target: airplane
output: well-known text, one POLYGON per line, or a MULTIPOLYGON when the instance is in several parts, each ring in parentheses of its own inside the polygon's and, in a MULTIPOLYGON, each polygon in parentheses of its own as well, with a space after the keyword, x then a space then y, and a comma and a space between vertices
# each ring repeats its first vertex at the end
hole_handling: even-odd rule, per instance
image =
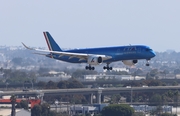
POLYGON ((30 50, 36 51, 35 54, 43 55, 47 57, 71 63, 85 63, 89 64, 84 68, 87 70, 93 70, 95 69, 94 65, 99 65, 103 63, 106 63, 106 66, 103 67, 103 69, 112 70, 113 68, 108 65, 113 62, 122 61, 125 65, 132 66, 139 62, 137 61, 140 60, 145 59, 146 61, 146 66, 150 66, 149 62, 151 59, 152 58, 156 56, 155 52, 149 47, 144 45, 138 45, 118 46, 108 47, 92 48, 78 49, 66 50, 62 50, 52 37, 49 32, 45 31, 47 32, 43 32, 44 36, 48 46, 49 50, 44 50, 31 48, 27 46, 23 43, 24 47, 30 50), (39 52, 43 52, 44 53, 39 53, 39 52))

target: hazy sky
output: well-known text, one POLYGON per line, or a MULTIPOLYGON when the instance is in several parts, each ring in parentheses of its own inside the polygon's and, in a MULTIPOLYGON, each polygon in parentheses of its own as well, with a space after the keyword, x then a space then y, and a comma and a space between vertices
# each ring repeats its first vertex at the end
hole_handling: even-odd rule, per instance
POLYGON ((52 0, 8 0, 0 0, 0 45, 15 46, 21 46, 21 42, 25 42, 28 46, 39 47, 47 47, 42 31, 49 31, 61 48, 86 48, 93 47, 112 46, 127 45, 131 44, 134 45, 141 44, 149 46, 156 51, 165 51, 168 49, 173 49, 180 52, 180 0, 52 0))

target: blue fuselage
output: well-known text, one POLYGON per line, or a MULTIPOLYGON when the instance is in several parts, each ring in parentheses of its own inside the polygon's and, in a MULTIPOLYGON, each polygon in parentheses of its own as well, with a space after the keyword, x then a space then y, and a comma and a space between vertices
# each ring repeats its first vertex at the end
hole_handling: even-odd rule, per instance
MULTIPOLYGON (((155 52, 147 46, 141 45, 133 45, 131 46, 123 46, 109 47, 95 48, 77 49, 63 51, 63 52, 80 53, 90 54, 105 55, 110 56, 113 58, 103 61, 105 63, 109 63, 117 61, 129 60, 133 60, 144 59, 149 60, 155 56, 155 52)), ((49 55, 51 54, 47 55, 47 57, 48 57, 53 57, 51 56, 53 55, 54 60, 55 59, 60 60, 67 62, 74 63, 87 63, 87 60, 79 60, 79 58, 70 58, 70 56, 60 56, 56 54, 49 55)))

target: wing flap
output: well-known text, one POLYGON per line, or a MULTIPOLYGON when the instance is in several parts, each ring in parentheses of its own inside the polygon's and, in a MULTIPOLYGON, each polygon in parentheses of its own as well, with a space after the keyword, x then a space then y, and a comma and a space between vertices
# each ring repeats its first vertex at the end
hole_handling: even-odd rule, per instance
POLYGON ((74 58, 79 58, 80 62, 82 60, 87 60, 89 56, 97 56, 102 57, 103 60, 107 60, 113 58, 111 56, 96 54, 92 54, 78 53, 68 52, 58 51, 44 50, 31 48, 27 46, 23 43, 22 43, 24 47, 30 50, 33 50, 39 52, 44 52, 42 53, 34 53, 36 54, 43 55, 47 55, 50 53, 51 54, 55 54, 59 55, 59 57, 65 56, 69 56, 69 59, 74 58), (44 54, 44 53, 48 53, 48 54, 44 54))

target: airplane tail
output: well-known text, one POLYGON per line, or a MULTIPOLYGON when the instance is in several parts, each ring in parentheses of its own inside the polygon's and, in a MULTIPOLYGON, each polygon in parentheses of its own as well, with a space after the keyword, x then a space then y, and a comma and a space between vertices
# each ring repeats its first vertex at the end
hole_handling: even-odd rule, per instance
POLYGON ((53 38, 50 34, 49 32, 43 32, 45 38, 49 49, 51 51, 62 51, 58 44, 57 44, 53 38))

